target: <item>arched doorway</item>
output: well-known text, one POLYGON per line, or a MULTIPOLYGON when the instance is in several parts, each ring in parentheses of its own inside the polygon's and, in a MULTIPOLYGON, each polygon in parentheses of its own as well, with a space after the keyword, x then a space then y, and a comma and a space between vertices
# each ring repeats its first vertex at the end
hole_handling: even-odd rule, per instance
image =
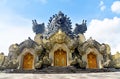
POLYGON ((33 55, 30 53, 26 53, 28 54, 24 55, 23 60, 23 69, 28 70, 29 70, 33 68, 33 55))
POLYGON ((54 52, 54 66, 66 66, 67 64, 67 55, 65 51, 63 50, 58 49, 58 50, 54 52))
POLYGON ((93 53, 92 52, 87 55, 88 63, 88 68, 97 68, 97 56, 93 53))

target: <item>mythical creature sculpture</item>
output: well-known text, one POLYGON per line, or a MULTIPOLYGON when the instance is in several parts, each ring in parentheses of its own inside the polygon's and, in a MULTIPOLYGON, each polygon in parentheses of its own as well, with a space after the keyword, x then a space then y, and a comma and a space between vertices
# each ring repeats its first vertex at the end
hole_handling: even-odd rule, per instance
POLYGON ((48 56, 44 56, 43 59, 43 65, 46 66, 50 66, 52 62, 51 58, 50 60, 48 56))
POLYGON ((48 56, 44 56, 42 60, 40 60, 35 64, 35 68, 38 69, 42 68, 43 67, 47 67, 51 65, 52 61, 52 60, 49 59, 48 56))
POLYGON ((12 44, 9 48, 9 52, 8 57, 9 60, 16 59, 17 59, 19 51, 19 46, 16 42, 16 44, 12 44))
POLYGON ((7 58, 6 56, 4 59, 4 61, 2 65, 1 68, 6 69, 16 69, 18 66, 18 60, 17 60, 19 53, 18 54, 19 50, 19 45, 17 43, 15 44, 10 45, 9 49, 9 53, 7 58))
POLYGON ((58 14, 53 15, 53 17, 50 17, 50 19, 48 25, 48 31, 46 33, 46 37, 48 38, 56 32, 59 30, 57 29, 60 29, 65 32, 65 33, 71 37, 73 36, 73 34, 71 30, 72 29, 71 20, 68 19, 70 18, 65 15, 60 11, 58 14))
POLYGON ((41 60, 39 61, 35 64, 35 68, 38 69, 42 67, 43 60, 42 62, 41 60))
POLYGON ((43 50, 43 46, 41 45, 37 46, 36 44, 35 49, 37 55, 41 55, 41 53, 43 50))
POLYGON ((1 52, 0 55, 0 69, 2 69, 2 65, 3 65, 5 60, 5 56, 3 52, 1 52))
POLYGON ((9 58, 5 57, 4 62, 1 66, 2 69, 17 69, 18 65, 19 64, 17 59, 14 59, 10 60, 9 58))
POLYGON ((104 51, 103 55, 104 61, 103 66, 106 67, 113 67, 114 66, 114 62, 113 62, 110 50, 110 46, 107 44, 101 44, 104 45, 104 51))
POLYGON ((76 56, 72 62, 71 61, 71 65, 76 67, 79 68, 86 68, 87 63, 84 61, 83 61, 76 56))
POLYGON ((45 31, 45 27, 44 23, 40 24, 38 24, 36 20, 32 20, 33 24, 33 32, 37 33, 35 34, 43 33, 45 31))
POLYGON ((85 33, 86 29, 87 31, 86 20, 83 20, 82 24, 77 24, 76 22, 76 26, 74 30, 74 33, 77 34, 81 33, 81 34, 85 33))

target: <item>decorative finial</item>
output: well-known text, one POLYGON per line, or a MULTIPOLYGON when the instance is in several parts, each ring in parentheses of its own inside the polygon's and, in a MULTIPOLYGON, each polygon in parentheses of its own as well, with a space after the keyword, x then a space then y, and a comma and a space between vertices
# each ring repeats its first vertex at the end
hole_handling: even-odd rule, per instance
POLYGON ((60 15, 64 16, 64 14, 60 11, 59 10, 58 15, 60 15))

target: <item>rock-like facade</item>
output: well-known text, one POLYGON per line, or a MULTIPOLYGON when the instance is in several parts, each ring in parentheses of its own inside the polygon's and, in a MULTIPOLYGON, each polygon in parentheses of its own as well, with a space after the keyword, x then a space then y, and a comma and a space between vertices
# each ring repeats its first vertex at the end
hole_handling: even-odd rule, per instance
POLYGON ((12 44, 9 48, 9 53, 5 60, 3 54, 0 54, 0 60, 3 60, 0 63, 0 68, 18 69, 30 70, 33 69, 40 69, 44 67, 53 66, 72 66, 80 68, 100 68, 111 67, 110 62, 111 64, 111 55, 110 48, 108 44, 101 44, 95 40, 90 37, 87 41, 84 35, 84 34, 87 30, 86 20, 83 20, 82 24, 76 24, 76 26, 74 30, 72 32, 72 23, 69 17, 68 17, 61 12, 60 12, 57 14, 53 15, 50 19, 48 24, 47 29, 45 29, 45 25, 44 23, 40 24, 38 24, 36 20, 33 20, 33 31, 36 34, 33 41, 30 37, 28 39, 24 41, 19 44, 12 44))
POLYGON ((114 61, 114 67, 116 68, 120 68, 120 53, 118 52, 112 56, 112 61, 114 61))

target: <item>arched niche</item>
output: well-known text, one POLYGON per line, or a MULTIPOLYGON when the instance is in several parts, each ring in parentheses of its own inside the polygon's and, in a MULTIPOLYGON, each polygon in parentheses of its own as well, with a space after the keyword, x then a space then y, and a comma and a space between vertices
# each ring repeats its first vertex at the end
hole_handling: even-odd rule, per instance
POLYGON ((22 66, 24 70, 28 70, 33 69, 34 57, 31 53, 28 52, 24 55, 23 60, 23 66, 22 66))
POLYGON ((90 52, 87 56, 88 62, 88 68, 97 68, 97 56, 98 55, 94 54, 94 52, 90 52))
POLYGON ((59 49, 55 51, 54 54, 54 66, 67 66, 67 55, 66 51, 62 50, 63 49, 59 49))

